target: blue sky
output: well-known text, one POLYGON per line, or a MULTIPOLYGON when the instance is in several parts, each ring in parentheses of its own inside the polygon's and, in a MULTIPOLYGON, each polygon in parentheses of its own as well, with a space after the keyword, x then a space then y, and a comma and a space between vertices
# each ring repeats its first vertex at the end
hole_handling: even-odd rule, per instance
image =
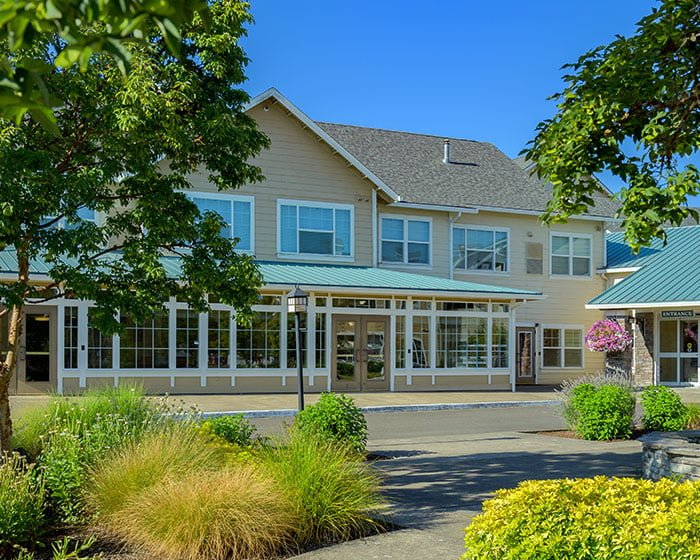
MULTIPOLYGON (((611 42, 617 34, 632 35, 637 22, 659 3, 654 0, 550 0, 485 2, 449 0, 438 2, 363 0, 344 2, 329 0, 251 0, 251 12, 256 20, 242 44, 251 60, 245 89, 253 96, 273 86, 314 120, 406 131, 491 142, 511 157, 516 157, 534 135, 535 125, 554 114, 554 103, 546 98, 564 88, 562 64, 571 63, 590 49, 611 42)), ((610 188, 617 189, 614 179, 601 177, 610 188)))

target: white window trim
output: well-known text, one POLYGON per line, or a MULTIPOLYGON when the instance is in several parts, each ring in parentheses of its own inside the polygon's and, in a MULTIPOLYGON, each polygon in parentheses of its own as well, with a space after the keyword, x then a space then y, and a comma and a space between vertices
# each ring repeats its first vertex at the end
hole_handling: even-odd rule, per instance
MULTIPOLYGON (((250 204, 250 249, 242 249, 236 246, 236 251, 247 254, 254 254, 255 248, 255 199, 253 196, 224 193, 218 193, 194 191, 178 191, 183 193, 191 202, 193 198, 201 198, 224 201, 227 200, 232 204, 231 212, 232 220, 234 215, 233 202, 246 202, 250 204)), ((231 239, 234 239, 233 234, 234 223, 231 223, 231 239)))
MULTIPOLYGON (((297 259, 300 257, 307 257, 316 260, 320 260, 338 262, 354 262, 355 237, 354 234, 354 213, 355 207, 351 204, 334 203, 286 199, 277 199, 277 256, 280 258, 286 258, 297 259), (283 205, 290 206, 318 208, 338 210, 349 210, 350 214, 350 250, 349 255, 331 255, 319 253, 309 253, 299 252, 298 238, 297 241, 297 252, 282 251, 281 208, 283 205)), ((335 215, 334 213, 333 235, 335 240, 336 231, 335 215)), ((297 236, 299 231, 298 212, 297 213, 297 236)))
MULTIPOLYGON (((433 262, 433 246, 432 242, 433 234, 433 224, 432 217, 427 217, 382 213, 379 217, 380 232, 379 239, 379 263, 384 266, 388 267, 405 268, 421 268, 425 270, 431 270, 433 262), (383 236, 383 221, 385 218, 390 219, 402 220, 404 223, 404 237, 403 241, 404 251, 404 262, 383 261, 382 247, 384 239, 383 236), (408 254, 408 243, 416 243, 425 244, 425 242, 416 242, 408 240, 408 221, 412 221, 427 222, 429 227, 428 256, 428 263, 411 263, 407 262, 408 254)), ((392 242, 398 242, 398 240, 386 240, 392 242)))
MULTIPOLYGON (((549 278, 575 278, 584 279, 593 277, 593 236, 590 234, 554 231, 550 231, 549 240, 549 278), (589 273, 586 275, 575 275, 572 273, 573 269, 573 238, 583 238, 588 239, 590 243, 589 268, 589 273), (563 257, 565 255, 553 255, 552 243, 555 236, 558 237, 568 237, 570 242, 570 251, 568 256, 569 264, 569 274, 557 274, 553 273, 552 259, 555 256, 563 257)), ((585 257, 576 257, 580 259, 585 257)))
MULTIPOLYGON (((510 227, 485 226, 474 224, 452 224, 450 235, 450 239, 449 256, 451 269, 457 274, 474 274, 504 276, 510 276, 511 264, 511 242, 510 227), (467 255, 466 240, 467 230, 472 230, 489 231, 505 233, 507 240, 506 263, 506 271, 472 269, 466 268, 467 255), (453 253, 454 241, 454 229, 461 229, 465 231, 465 268, 456 268, 454 265, 453 253)), ((495 254, 495 248, 493 252, 495 254)))
POLYGON ((540 367, 545 370, 567 370, 571 371, 578 370, 583 370, 585 367, 585 330, 583 325, 557 324, 543 324, 541 327, 540 345, 541 361, 540 367), (581 366, 564 366, 564 351, 567 349, 574 349, 574 347, 565 347, 565 330, 579 330, 581 333, 581 366), (558 366, 545 366, 544 362, 545 342, 544 329, 555 329, 560 331, 560 341, 561 345, 557 347, 560 351, 560 361, 558 366))

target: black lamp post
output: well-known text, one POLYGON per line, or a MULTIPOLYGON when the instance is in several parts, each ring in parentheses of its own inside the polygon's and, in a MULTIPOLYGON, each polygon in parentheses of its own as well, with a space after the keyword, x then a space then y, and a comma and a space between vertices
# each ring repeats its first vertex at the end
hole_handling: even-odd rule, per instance
POLYGON ((303 362, 301 336, 300 313, 304 313, 307 311, 308 299, 308 294, 302 290, 297 285, 294 290, 287 294, 288 313, 295 313, 296 360, 297 362, 298 388, 298 411, 304 410, 303 381, 303 362))

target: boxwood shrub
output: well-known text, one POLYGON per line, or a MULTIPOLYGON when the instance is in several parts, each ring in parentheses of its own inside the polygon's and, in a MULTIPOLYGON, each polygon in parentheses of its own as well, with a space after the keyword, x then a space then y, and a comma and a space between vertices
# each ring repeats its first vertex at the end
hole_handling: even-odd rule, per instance
POLYGON ((534 481, 527 481, 512 489, 498 491, 494 498, 484 503, 483 511, 466 530, 464 560, 555 560, 666 559, 671 560, 700 558, 700 482, 678 482, 665 478, 657 482, 627 478, 608 478, 600 476, 595 478, 534 481))
POLYGON ((294 425, 303 432, 310 433, 320 438, 335 441, 347 445, 357 452, 364 452, 367 439, 367 425, 363 413, 355 404, 352 398, 343 394, 323 393, 317 403, 309 406, 297 414, 294 425))
POLYGON ((675 431, 684 429, 688 423, 690 416, 690 409, 681 400, 680 396, 675 392, 669 388, 664 386, 649 386, 644 389, 641 396, 641 399, 644 411, 642 419, 642 423, 646 429, 654 431, 675 431))
POLYGON ((571 402, 571 406, 575 412, 573 419, 573 428, 583 439, 592 440, 607 440, 619 438, 625 439, 630 437, 632 432, 631 427, 634 416, 635 399, 632 393, 624 388, 616 385, 605 385, 598 387, 588 383, 584 383, 573 388, 571 402))

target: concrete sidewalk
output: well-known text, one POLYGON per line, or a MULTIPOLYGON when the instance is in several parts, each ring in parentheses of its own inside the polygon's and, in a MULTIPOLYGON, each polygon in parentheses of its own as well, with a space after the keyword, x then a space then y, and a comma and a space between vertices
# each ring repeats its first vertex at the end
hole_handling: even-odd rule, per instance
MULTIPOLYGON (((539 386, 519 387, 516 392, 506 391, 464 391, 349 393, 357 405, 369 412, 401 411, 510 406, 527 406, 557 403, 557 397, 554 386, 539 386)), ((291 416, 297 411, 297 393, 269 394, 224 395, 219 394, 199 395, 173 395, 168 398, 174 403, 181 403, 186 407, 194 407, 205 413, 229 413, 246 412, 251 417, 280 416, 291 416)), ((10 397, 10 403, 13 413, 17 414, 24 410, 50 402, 52 397, 45 395, 21 395, 10 397)), ((700 388, 675 388, 685 402, 700 403, 700 388)), ((313 404, 319 399, 319 393, 307 393, 305 397, 305 404, 313 404)))

